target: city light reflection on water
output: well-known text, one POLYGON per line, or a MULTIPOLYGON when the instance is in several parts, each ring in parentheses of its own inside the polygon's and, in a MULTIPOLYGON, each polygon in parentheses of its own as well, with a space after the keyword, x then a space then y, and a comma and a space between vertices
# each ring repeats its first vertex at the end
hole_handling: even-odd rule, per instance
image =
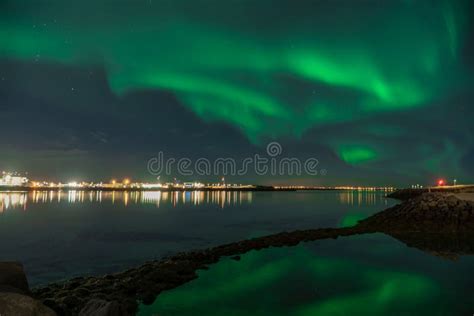
POLYGON ((386 195, 381 193, 380 191, 364 191, 352 190, 343 191, 339 192, 339 200, 342 204, 354 206, 369 205, 376 205, 383 204, 388 205, 386 195))
MULTIPOLYGON (((79 190, 61 191, 52 191, 8 192, 0 192, 0 213, 10 209, 19 209, 26 210, 29 204, 62 203, 105 203, 120 204, 126 206, 131 205, 142 204, 154 205, 158 207, 163 204, 169 204, 173 206, 184 205, 202 205, 208 204, 217 205, 223 208, 227 206, 246 203, 252 203, 254 193, 250 191, 130 191, 83 191, 79 190)), ((337 192, 337 199, 343 205, 357 206, 364 205, 373 205, 388 204, 384 194, 377 191, 344 190, 337 192)))
POLYGON ((125 206, 136 204, 150 204, 159 207, 163 204, 171 204, 172 206, 185 205, 192 205, 211 204, 218 205, 223 208, 227 206, 252 202, 252 196, 253 192, 248 191, 244 192, 238 191, 143 191, 87 191, 72 190, 68 191, 42 191, 20 192, 0 192, 0 214, 9 209, 19 209, 26 210, 29 204, 64 203, 110 203, 114 204, 118 203, 125 206))

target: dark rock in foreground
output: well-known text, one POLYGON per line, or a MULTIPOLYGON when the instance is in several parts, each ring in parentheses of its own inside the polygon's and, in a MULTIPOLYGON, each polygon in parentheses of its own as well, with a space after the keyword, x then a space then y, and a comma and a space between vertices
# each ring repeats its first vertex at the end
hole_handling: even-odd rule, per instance
POLYGON ((55 312, 38 301, 29 296, 16 293, 0 292, 0 315, 11 316, 54 316, 57 314, 55 312))
POLYGON ((25 294, 30 294, 29 286, 22 264, 18 262, 0 262, 0 292, 11 292, 25 294))
POLYGON ((362 221, 354 227, 305 230, 281 233, 242 241, 203 250, 183 253, 158 261, 149 262, 139 267, 115 274, 98 277, 76 278, 64 283, 56 283, 35 290, 34 295, 61 315, 78 315, 79 313, 93 315, 135 315, 139 300, 145 304, 151 304, 162 291, 174 288, 196 278, 198 269, 207 269, 209 265, 215 263, 223 256, 232 257, 238 261, 238 256, 249 251, 273 247, 294 246, 301 242, 378 232, 386 233, 412 246, 434 254, 449 257, 455 256, 458 252, 462 254, 473 253, 473 239, 466 236, 474 230, 474 203, 460 200, 454 197, 441 194, 424 194, 381 212, 362 221))
POLYGON ((30 296, 31 294, 23 267, 19 262, 0 262, 0 315, 5 316, 53 316, 57 314, 52 310, 30 296))

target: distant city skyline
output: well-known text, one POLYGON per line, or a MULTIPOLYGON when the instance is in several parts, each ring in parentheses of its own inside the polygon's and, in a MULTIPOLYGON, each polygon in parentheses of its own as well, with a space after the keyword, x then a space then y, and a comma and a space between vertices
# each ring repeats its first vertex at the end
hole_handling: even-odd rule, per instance
POLYGON ((300 1, 276 0, 248 1, 121 1, 114 3, 95 1, 74 2, 26 0, 1 2, 0 85, 0 169, 26 171, 39 178, 100 180, 113 177, 124 178, 135 174, 143 181, 150 181, 146 163, 162 151, 169 157, 212 160, 222 157, 240 159, 265 152, 268 143, 276 141, 284 147, 281 157, 316 158, 328 175, 260 176, 250 173, 238 178, 243 182, 269 184, 340 185, 349 183, 364 185, 405 185, 434 183, 439 178, 456 179, 461 183, 474 182, 474 106, 474 45, 473 2, 468 0, 413 1, 300 1))
POLYGON ((129 176, 122 178, 113 176, 106 179, 100 179, 74 178, 62 179, 50 177, 40 178, 36 177, 28 178, 30 174, 28 172, 6 171, 1 171, 0 184, 0 189, 5 186, 23 186, 49 188, 47 187, 68 189, 93 187, 106 189, 126 187, 134 188, 143 188, 148 189, 173 187, 178 188, 185 185, 191 185, 197 189, 207 186, 240 186, 243 188, 248 187, 263 186, 303 188, 329 188, 346 189, 369 188, 382 188, 409 187, 417 189, 427 187, 444 186, 469 185, 472 183, 461 183, 458 179, 446 178, 439 178, 435 180, 426 182, 406 183, 400 186, 390 184, 374 185, 362 185, 358 183, 346 183, 333 185, 327 184, 305 184, 304 181, 293 183, 291 181, 287 183, 265 183, 241 181, 244 177, 239 180, 239 176, 229 177, 225 176, 213 177, 202 177, 198 176, 178 178, 180 177, 149 177, 129 176), (225 178, 232 180, 227 182, 225 178))
POLYGON ((95 181, 85 180, 52 181, 44 179, 29 179, 27 176, 17 172, 9 172, 3 171, 0 180, 0 191, 5 188, 8 192, 8 188, 25 188, 33 190, 59 190, 63 189, 68 190, 128 190, 207 190, 211 189, 220 190, 251 190, 258 189, 273 188, 277 190, 318 189, 357 190, 394 190, 393 186, 353 186, 349 185, 341 186, 324 186, 286 185, 277 185, 263 186, 258 183, 252 183, 230 182, 225 180, 225 177, 220 177, 218 181, 204 182, 199 180, 189 181, 182 181, 176 177, 171 181, 160 181, 160 176, 154 181, 145 182, 131 178, 118 179, 114 177, 110 180, 95 181))

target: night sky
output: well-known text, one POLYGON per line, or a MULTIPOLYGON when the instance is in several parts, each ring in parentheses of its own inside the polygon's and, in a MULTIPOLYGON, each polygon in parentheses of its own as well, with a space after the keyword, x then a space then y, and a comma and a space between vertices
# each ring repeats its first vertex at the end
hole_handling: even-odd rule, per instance
POLYGON ((146 170, 147 160, 161 150, 170 157, 242 157, 264 152, 268 141, 279 141, 283 147, 283 156, 316 157, 327 172, 326 176, 278 177, 249 175, 228 180, 234 182, 325 184, 403 185, 430 183, 439 177, 458 179, 458 183, 474 182, 474 88, 474 6, 471 1, 359 0, 314 1, 240 0, 159 0, 111 1, 89 0, 78 1, 0 0, 0 170, 28 171, 32 178, 96 180, 127 176, 143 180, 155 179, 146 170))

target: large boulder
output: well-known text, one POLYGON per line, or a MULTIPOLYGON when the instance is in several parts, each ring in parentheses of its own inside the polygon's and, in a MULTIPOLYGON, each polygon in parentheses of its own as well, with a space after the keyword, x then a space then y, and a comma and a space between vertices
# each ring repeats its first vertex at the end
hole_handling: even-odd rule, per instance
POLYGON ((12 293, 4 292, 0 294, 0 315, 5 316, 54 316, 57 314, 55 312, 38 301, 28 296, 22 294, 16 293, 12 293))
POLYGON ((29 294, 30 292, 28 283, 22 264, 18 262, 0 262, 0 292, 11 292, 25 294, 29 294))

